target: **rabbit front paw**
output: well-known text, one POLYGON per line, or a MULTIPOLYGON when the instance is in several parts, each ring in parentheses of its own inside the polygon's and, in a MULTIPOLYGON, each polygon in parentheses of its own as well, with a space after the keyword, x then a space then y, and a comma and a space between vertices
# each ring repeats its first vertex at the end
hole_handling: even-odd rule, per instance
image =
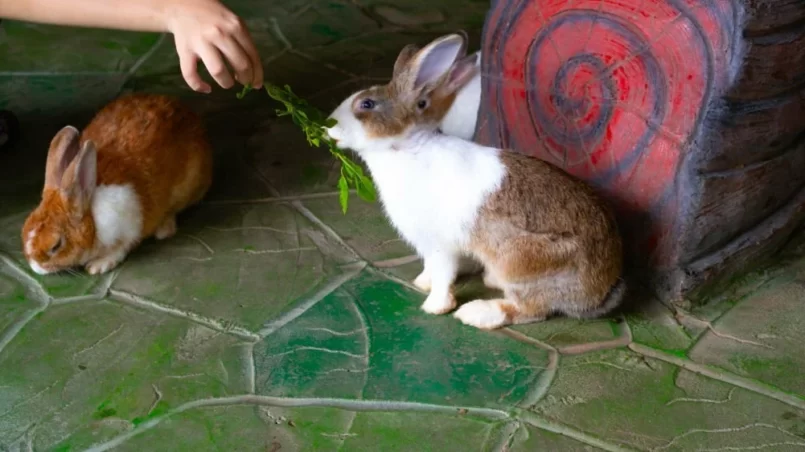
POLYGON ((119 265, 125 257, 125 253, 119 252, 114 252, 93 260, 85 265, 87 272, 92 275, 98 275, 106 273, 119 265))
POLYGON ((452 293, 445 296, 437 296, 433 295, 428 296, 424 303, 421 305, 421 309, 429 314, 440 315, 445 314, 455 308, 457 304, 456 300, 452 293))
POLYGON ((455 312, 454 317, 467 325, 481 329, 490 330, 499 328, 510 323, 507 314, 502 308, 503 300, 475 300, 463 305, 455 312))
POLYGON ((431 291, 432 284, 430 275, 427 270, 423 270, 413 281, 414 286, 426 293, 431 291))
POLYGON ((177 230, 176 217, 174 216, 170 216, 164 220, 162 224, 157 228, 154 235, 157 240, 163 240, 172 237, 176 234, 177 230))

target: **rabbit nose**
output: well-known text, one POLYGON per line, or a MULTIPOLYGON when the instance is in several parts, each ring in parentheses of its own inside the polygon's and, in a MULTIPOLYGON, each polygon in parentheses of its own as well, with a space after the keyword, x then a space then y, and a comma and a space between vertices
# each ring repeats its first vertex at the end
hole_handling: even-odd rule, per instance
POLYGON ((338 143, 340 138, 339 135, 338 131, 337 126, 333 126, 332 128, 327 128, 327 126, 324 130, 327 137, 331 139, 334 143, 338 143))

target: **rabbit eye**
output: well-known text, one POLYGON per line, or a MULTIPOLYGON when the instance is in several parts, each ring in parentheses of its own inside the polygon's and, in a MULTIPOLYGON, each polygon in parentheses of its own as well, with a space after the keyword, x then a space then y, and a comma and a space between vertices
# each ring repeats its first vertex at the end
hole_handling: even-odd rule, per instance
POLYGON ((63 246, 63 238, 60 237, 58 240, 49 251, 49 255, 53 255, 60 250, 59 249, 63 246))
POLYGON ((363 99, 360 104, 360 108, 363 110, 371 110, 375 108, 376 104, 375 100, 369 99, 363 99))
POLYGON ((425 99, 423 99, 418 101, 417 106, 418 109, 423 110, 427 108, 428 106, 428 101, 425 99))

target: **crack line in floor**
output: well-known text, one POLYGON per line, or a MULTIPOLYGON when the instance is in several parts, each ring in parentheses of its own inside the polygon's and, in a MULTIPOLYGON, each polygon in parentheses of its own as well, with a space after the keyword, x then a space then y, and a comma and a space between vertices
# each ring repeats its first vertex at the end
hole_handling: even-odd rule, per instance
POLYGON ((27 310, 26 314, 10 325, 0 336, 0 353, 2 353, 5 348, 29 322, 35 318, 35 317, 46 310, 46 306, 42 306, 28 311, 27 310))
POLYGON ((0 268, 5 269, 3 272, 24 286, 33 296, 34 300, 44 306, 48 305, 52 298, 47 292, 40 282, 33 277, 12 258, 4 253, 0 252, 0 263, 4 264, 0 268))
POLYGON ((556 348, 561 355, 577 355, 600 351, 610 350, 627 347, 633 341, 630 327, 625 319, 621 318, 617 325, 620 334, 617 338, 610 340, 563 346, 556 348))
POLYGON ((415 292, 419 293, 423 295, 427 295, 428 293, 417 287, 411 282, 405 279, 399 277, 393 274, 389 273, 382 269, 369 266, 367 270, 376 275, 401 285, 415 292))
POLYGON ((557 373, 560 357, 557 349, 550 345, 519 332, 510 328, 504 328, 501 332, 502 334, 520 342, 528 344, 547 351, 548 355, 548 362, 547 366, 541 373, 523 399, 519 402, 518 406, 525 409, 530 409, 537 405, 545 396, 550 388, 557 373))
MULTIPOLYGON (((516 434, 522 427, 522 423, 518 421, 513 421, 511 422, 506 422, 499 430, 497 440, 485 450, 488 450, 496 452, 508 452, 510 449, 516 434)), ((493 430, 490 434, 495 432, 493 430)))
POLYGON ((5 348, 24 328, 33 319, 48 308, 52 299, 42 285, 35 279, 31 276, 7 254, 0 252, 0 272, 4 273, 24 287, 26 291, 30 293, 32 300, 38 304, 35 308, 27 310, 21 317, 9 325, 4 331, 0 332, 0 354, 5 348))
MULTIPOLYGON (((798 435, 774 425, 762 423, 754 423, 737 427, 730 427, 715 429, 693 429, 685 432, 671 439, 667 444, 651 449, 652 452, 668 449, 682 439, 695 434, 706 433, 723 433, 730 434, 755 428, 764 428, 776 430, 786 435, 794 438, 801 439, 798 435)), ((732 448, 728 447, 709 450, 754 450, 768 447, 768 445, 759 445, 757 446, 746 446, 738 448, 732 448)), ((805 446, 805 442, 798 442, 792 444, 801 447, 805 446)), ((785 443, 783 444, 791 445, 791 443, 785 443)))
POLYGON ((449 406, 423 403, 375 400, 357 400, 330 398, 291 398, 251 395, 236 396, 204 399, 188 402, 165 414, 151 419, 140 424, 134 429, 108 441, 89 448, 85 452, 100 452, 112 449, 122 444, 133 437, 141 434, 155 427, 164 420, 172 416, 192 409, 223 406, 246 405, 256 405, 274 407, 296 408, 303 407, 325 407, 357 412, 392 412, 396 411, 436 413, 477 417, 492 420, 501 420, 510 418, 511 414, 501 410, 478 407, 449 406))
POLYGON ((628 347, 633 351, 646 357, 655 359, 669 363, 689 371, 712 379, 724 382, 779 401, 801 410, 805 410, 805 400, 795 395, 784 392, 778 389, 753 380, 736 375, 723 370, 700 364, 636 343, 631 343, 628 347))
POLYGON ((589 445, 611 452, 621 452, 632 451, 633 449, 627 448, 610 443, 581 431, 569 427, 564 425, 553 423, 530 412, 526 411, 521 413, 518 417, 527 423, 537 428, 564 436, 589 445))
POLYGON ((246 379, 246 392, 253 395, 256 391, 256 369, 254 353, 254 343, 250 343, 248 344, 244 344, 241 348, 241 356, 243 360, 243 367, 242 371, 246 379))
MULTIPOLYGON (((685 321, 693 323, 700 327, 704 328, 706 333, 707 331, 720 338, 737 342, 741 344, 750 345, 772 350, 775 348, 770 345, 742 338, 725 333, 720 332, 714 325, 713 322, 704 320, 683 311, 677 311, 676 317, 684 319, 685 321)), ((696 342, 697 344, 705 335, 707 333, 701 335, 696 342)), ((731 311, 733 309, 729 309, 727 312, 731 311)))
POLYGON ((302 315, 314 306, 320 301, 333 292, 362 271, 367 265, 363 262, 342 267, 343 272, 333 277, 317 290, 315 293, 299 302, 295 307, 281 315, 277 318, 265 324, 257 333, 260 338, 264 338, 278 330, 302 315))
POLYGON ((205 317, 194 312, 183 310, 170 306, 166 306, 139 296, 123 291, 112 289, 110 292, 110 300, 129 305, 149 311, 162 313, 196 323, 222 333, 228 334, 249 342, 255 342, 260 340, 261 336, 242 327, 232 324, 228 325, 223 322, 205 317))

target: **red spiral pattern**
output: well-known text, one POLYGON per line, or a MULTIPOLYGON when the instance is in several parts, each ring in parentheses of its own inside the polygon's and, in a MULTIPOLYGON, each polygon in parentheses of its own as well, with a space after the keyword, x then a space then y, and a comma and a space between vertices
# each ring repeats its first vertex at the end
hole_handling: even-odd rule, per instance
MULTIPOLYGON (((477 137, 481 143, 511 149, 542 158, 593 184, 612 197, 622 211, 649 217, 650 223, 639 245, 643 251, 654 252, 672 233, 678 195, 677 177, 684 155, 702 131, 714 102, 732 80, 737 31, 737 12, 731 0, 495 0, 487 19, 483 40, 484 90, 477 137)), ((670 258, 667 248, 657 254, 660 261, 670 258)))

